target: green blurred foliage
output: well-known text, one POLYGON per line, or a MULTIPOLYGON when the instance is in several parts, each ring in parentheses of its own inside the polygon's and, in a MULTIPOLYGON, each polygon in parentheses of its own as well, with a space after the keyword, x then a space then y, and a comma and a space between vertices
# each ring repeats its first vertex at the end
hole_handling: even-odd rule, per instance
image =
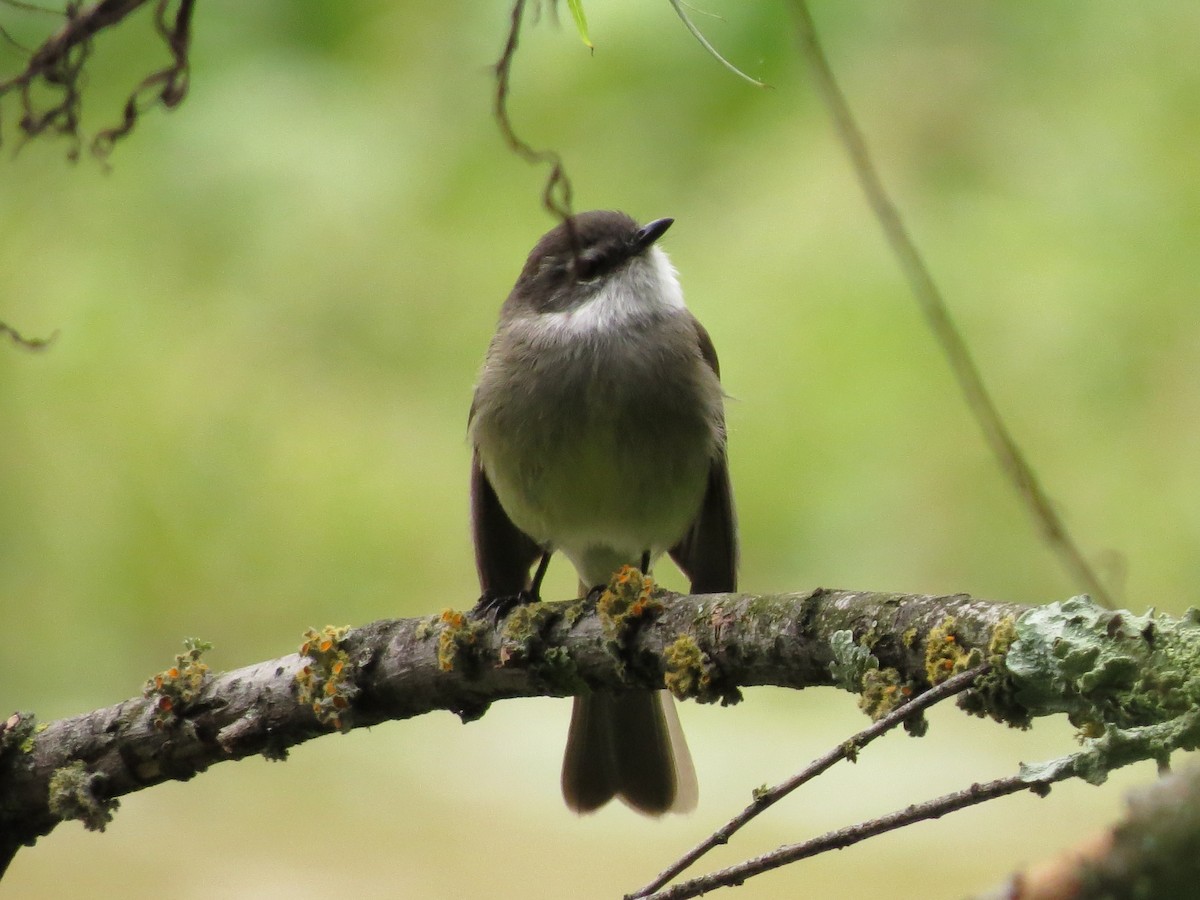
MULTIPOLYGON (((0 187, 0 319, 32 336, 59 335, 40 355, 0 345, 0 598, 8 633, 0 674, 0 707, 62 716, 123 700, 171 660, 185 634, 215 642, 210 664, 224 669, 293 651, 305 627, 427 613, 472 603, 475 590, 466 518, 466 408, 497 309, 534 240, 552 224, 537 201, 545 173, 508 154, 491 119, 490 69, 503 43, 507 4, 306 3, 199 4, 189 98, 176 113, 148 112, 104 169, 86 156, 72 167, 60 142, 18 143, 12 97, 5 101, 0 187)), ((640 218, 677 217, 667 243, 695 311, 714 335, 730 395, 731 456, 744 540, 743 586, 764 591, 830 586, 975 594, 1036 604, 1073 591, 987 453, 809 90, 781 4, 708 0, 698 21, 729 60, 774 87, 758 92, 724 70, 689 38, 668 4, 586 2, 593 55, 547 12, 524 36, 514 72, 511 115, 525 138, 563 154, 580 207, 617 206, 640 218)), ((1192 601, 1200 532, 1200 202, 1200 6, 1182 2, 1135 7, 1049 0, 1034 7, 961 1, 815 5, 814 16, 880 165, 1014 431, 1076 535, 1130 608, 1180 611, 1192 601)), ((567 717, 563 702, 506 703, 465 731, 448 715, 314 742, 283 766, 247 762, 129 798, 104 837, 68 824, 15 861, 5 897, 314 897, 344 895, 613 897, 638 885, 747 801, 751 788, 784 776, 861 724, 844 694, 756 691, 736 710, 684 709, 703 786, 701 811, 686 820, 648 823, 619 808, 577 821, 557 801, 557 765, 567 717)), ((1120 809, 1121 785, 1153 774, 1144 769, 1101 790, 1067 785, 1044 801, 1020 797, 762 879, 746 896, 957 897, 1073 840, 1120 809)), ((945 712, 921 742, 896 738, 813 787, 718 857, 727 862, 1068 750, 1071 738, 1061 722, 1016 735, 945 712)), ((90 131, 114 122, 127 90, 162 56, 144 17, 97 41, 84 112, 90 131)), ((33 44, 48 20, 0 5, 0 25, 33 44)), ((551 592, 574 588, 562 563, 552 570, 551 592)), ((16 70, 20 54, 0 44, 0 72, 16 70)))

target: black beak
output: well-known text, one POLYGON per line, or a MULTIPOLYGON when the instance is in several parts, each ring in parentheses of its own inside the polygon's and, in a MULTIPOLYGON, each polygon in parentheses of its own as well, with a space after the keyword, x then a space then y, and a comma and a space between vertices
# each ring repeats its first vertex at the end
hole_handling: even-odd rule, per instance
POLYGON ((649 223, 638 230, 633 239, 634 251, 640 253, 655 243, 669 228, 673 224, 674 218, 660 218, 649 223))

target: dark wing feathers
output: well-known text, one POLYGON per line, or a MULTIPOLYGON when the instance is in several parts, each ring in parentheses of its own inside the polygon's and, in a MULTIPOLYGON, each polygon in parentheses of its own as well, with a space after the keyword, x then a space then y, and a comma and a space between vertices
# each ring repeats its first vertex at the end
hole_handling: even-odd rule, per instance
MULTIPOLYGON (((668 552, 690 581, 692 593, 730 592, 736 590, 738 555, 736 517, 725 449, 723 444, 719 454, 713 461, 705 494, 696 520, 680 542, 668 552)), ((720 373, 716 350, 706 329, 698 321, 693 320, 702 357, 719 379, 720 373)))
POLYGON ((529 569, 542 551, 532 539, 514 525, 502 507, 476 453, 472 459, 471 480, 471 497, 472 525, 477 571, 483 598, 515 596, 529 586, 529 569))

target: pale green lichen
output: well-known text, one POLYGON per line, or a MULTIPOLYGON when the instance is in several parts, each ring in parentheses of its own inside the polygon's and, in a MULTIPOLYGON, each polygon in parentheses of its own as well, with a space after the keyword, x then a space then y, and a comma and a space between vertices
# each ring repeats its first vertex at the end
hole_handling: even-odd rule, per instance
POLYGON ((855 693, 862 691, 864 677, 870 670, 879 669, 879 661, 868 648, 855 641, 852 632, 848 630, 840 630, 833 633, 830 639, 830 643, 834 658, 830 664, 830 671, 837 686, 855 693))
POLYGON ((81 821, 87 830, 104 831, 120 803, 114 798, 101 798, 97 792, 101 778, 90 772, 84 762, 78 760, 53 771, 49 781, 48 804, 50 811, 62 820, 76 819, 81 821))
POLYGON ((1190 609, 1181 619, 1150 612, 1142 616, 1106 610, 1084 596, 1027 611, 1016 623, 1017 636, 1004 660, 1018 700, 1034 715, 1064 713, 1080 730, 1084 748, 1077 753, 1023 769, 1025 779, 1036 782, 1069 766, 1072 772, 1096 784, 1104 780, 1110 770, 1144 758, 1165 761, 1172 751, 1200 747, 1200 615, 1190 609))
POLYGON ((547 630, 561 615, 560 607, 539 603, 532 603, 515 607, 504 620, 498 657, 500 666, 522 665, 553 692, 567 694, 577 693, 587 685, 578 674, 578 667, 568 651, 560 646, 551 646, 546 639, 547 630))
POLYGON ((504 620, 501 634, 502 642, 499 654, 500 665, 525 662, 540 657, 544 644, 542 634, 544 629, 554 617, 555 613, 551 612, 552 608, 540 603, 520 604, 513 609, 504 620))
POLYGON ((1142 617, 1104 609, 1083 596, 1028 611, 1016 623, 1017 636, 1004 660, 1017 688, 1017 698, 1036 715, 1061 712, 1086 733, 1111 725, 1121 728, 1160 723, 1200 706, 1200 623, 1194 610, 1179 619, 1150 611, 1142 617))
POLYGON ((48 727, 45 723, 37 723, 35 715, 31 713, 14 712, 0 726, 0 757, 14 748, 23 753, 28 753, 32 751, 34 744, 34 737, 48 727))
POLYGON ((414 634, 415 638, 421 641, 426 641, 438 633, 438 626, 442 618, 438 615, 431 615, 421 619, 414 629, 414 634))

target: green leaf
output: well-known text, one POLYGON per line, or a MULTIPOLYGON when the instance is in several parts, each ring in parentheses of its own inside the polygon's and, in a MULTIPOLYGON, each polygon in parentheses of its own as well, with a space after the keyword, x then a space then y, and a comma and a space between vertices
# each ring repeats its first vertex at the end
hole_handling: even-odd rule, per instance
POLYGON ((594 46, 590 40, 588 30, 586 18, 582 3, 582 0, 568 0, 568 4, 575 22, 580 37, 582 41, 589 49, 594 50, 594 46))

